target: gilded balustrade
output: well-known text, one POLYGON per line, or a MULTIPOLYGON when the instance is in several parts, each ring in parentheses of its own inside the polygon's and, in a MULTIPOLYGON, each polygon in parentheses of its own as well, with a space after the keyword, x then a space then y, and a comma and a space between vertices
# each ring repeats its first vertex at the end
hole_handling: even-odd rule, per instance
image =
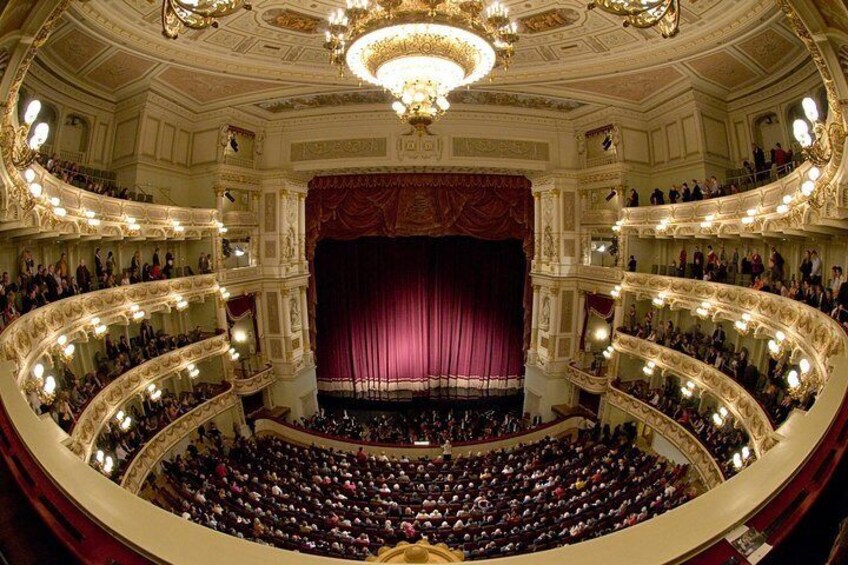
MULTIPOLYGON (((199 275, 111 288, 70 297, 41 307, 12 322, 3 332, 0 347, 0 358, 15 362, 20 369, 27 368, 53 346, 60 335, 67 335, 71 342, 78 338, 86 339, 86 333, 93 318, 99 317, 104 324, 127 322, 130 315, 130 307, 135 304, 149 313, 158 309, 167 309, 173 307, 174 297, 178 295, 189 301, 216 294, 218 287, 215 275, 199 275)), ((22 388, 29 371, 20 370, 17 375, 18 386, 22 388)))
POLYGON ((275 373, 273 367, 269 366, 256 374, 244 379, 233 379, 233 385, 235 393, 240 396, 248 396, 260 391, 272 384, 276 379, 275 373))
POLYGON ((772 334, 782 330, 798 352, 793 355, 796 359, 801 353, 809 359, 813 367, 812 375, 822 384, 826 384, 834 368, 831 358, 845 352, 845 333, 838 323, 825 314, 801 302, 774 294, 749 288, 691 279, 627 272, 624 277, 622 285, 624 291, 647 297, 656 297, 662 292, 672 307, 677 300, 689 305, 694 301, 709 301, 717 315, 736 321, 744 314, 750 314, 752 325, 768 329, 772 334))
POLYGON ((199 239, 208 235, 217 234, 219 227, 218 211, 214 209, 191 208, 139 202, 103 196, 70 185, 53 176, 36 163, 31 168, 36 174, 36 182, 41 184, 43 193, 39 200, 31 196, 24 179, 12 172, 13 186, 11 192, 19 206, 16 217, 5 218, 14 225, 45 231, 115 238, 170 239, 199 239), (47 201, 55 196, 67 213, 64 217, 56 217, 47 201), (130 227, 130 217, 138 227, 130 227))
POLYGON ((694 435, 672 419, 656 409, 616 388, 611 387, 605 398, 609 404, 633 416, 650 427, 670 442, 686 456, 700 476, 707 488, 712 489, 724 482, 724 476, 718 464, 708 450, 694 435))
POLYGON ((743 427, 751 439, 755 453, 759 457, 778 442, 778 438, 765 411, 744 387, 714 367, 675 350, 626 334, 616 333, 612 344, 617 351, 655 363, 660 369, 690 380, 702 390, 712 393, 743 427))
POLYGON ((215 417, 233 408, 238 404, 239 399, 231 386, 224 392, 186 413, 160 431, 156 435, 143 445, 139 452, 130 463, 120 484, 132 493, 137 494, 141 489, 145 480, 155 466, 171 449, 197 428, 215 417))
POLYGON ((157 382, 184 369, 189 363, 195 363, 227 353, 230 346, 227 336, 222 334, 183 347, 159 356, 131 369, 114 380, 95 396, 80 416, 71 434, 69 448, 83 460, 88 461, 95 447, 98 437, 113 414, 129 400, 142 393, 149 384, 157 382))

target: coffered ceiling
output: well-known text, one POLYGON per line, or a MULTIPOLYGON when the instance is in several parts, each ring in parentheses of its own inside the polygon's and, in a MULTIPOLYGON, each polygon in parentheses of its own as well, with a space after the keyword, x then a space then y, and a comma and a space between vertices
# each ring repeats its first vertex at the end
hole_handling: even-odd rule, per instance
MULTIPOLYGON (((186 32, 177 40, 166 40, 161 34, 159 0, 92 0, 74 3, 40 55, 42 65, 104 97, 117 99, 155 85, 200 108, 230 104, 248 105, 269 115, 299 109, 385 102, 383 94, 360 86, 352 79, 340 78, 328 64, 322 45, 324 15, 343 4, 343 0, 253 0, 254 8, 223 19, 219 28, 186 32)), ((680 35, 664 40, 654 31, 622 27, 620 19, 597 10, 586 10, 586 0, 507 0, 523 31, 512 68, 467 92, 454 94, 454 102, 506 106, 568 112, 588 103, 638 105, 671 89, 694 84, 721 96, 751 88, 797 66, 807 57, 802 45, 787 28, 774 0, 725 1, 715 0, 685 0, 680 35)))

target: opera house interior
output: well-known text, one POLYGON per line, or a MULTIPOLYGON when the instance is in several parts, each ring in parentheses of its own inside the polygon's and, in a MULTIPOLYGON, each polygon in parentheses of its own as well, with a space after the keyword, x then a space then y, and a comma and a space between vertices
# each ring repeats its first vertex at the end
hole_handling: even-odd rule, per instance
POLYGON ((827 0, 0 0, 0 300, 0 563, 193 564, 479 563, 489 565, 848 564, 848 78, 848 3, 827 0))

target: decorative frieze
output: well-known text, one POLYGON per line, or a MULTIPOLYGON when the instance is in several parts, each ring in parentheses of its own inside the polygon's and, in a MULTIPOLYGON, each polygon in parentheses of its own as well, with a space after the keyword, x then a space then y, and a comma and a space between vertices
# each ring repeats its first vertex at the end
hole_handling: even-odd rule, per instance
POLYGON ((294 162, 313 161, 335 159, 348 159, 382 157, 387 157, 387 138, 358 138, 356 139, 313 141, 291 144, 290 160, 294 162))
POLYGON ((493 159, 513 159, 545 162, 549 160, 549 144, 542 142, 518 140, 456 137, 452 139, 452 153, 454 157, 483 157, 493 159))

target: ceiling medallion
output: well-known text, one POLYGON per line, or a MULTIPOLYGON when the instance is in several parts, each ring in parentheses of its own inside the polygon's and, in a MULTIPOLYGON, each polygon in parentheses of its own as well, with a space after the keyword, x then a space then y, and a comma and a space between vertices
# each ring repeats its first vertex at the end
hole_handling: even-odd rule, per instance
POLYGON ((645 28, 656 27, 665 39, 675 36, 679 30, 680 8, 680 0, 591 0, 588 9, 599 8, 606 12, 620 16, 625 17, 624 26, 626 27, 631 25, 638 28, 645 28))
POLYGON ((251 10, 252 6, 248 0, 162 0, 162 17, 163 33, 167 38, 176 39, 181 31, 185 28, 194 29, 204 29, 210 27, 218 27, 217 19, 230 15, 240 9, 251 10))
POLYGON ((395 99, 392 107, 401 119, 422 133, 449 109, 448 94, 453 90, 476 82, 489 75, 495 67, 508 68, 518 40, 517 24, 509 19, 507 8, 497 0, 485 7, 483 0, 347 0, 347 6, 330 14, 324 47, 330 52, 330 63, 338 67, 342 76, 346 67, 361 80, 385 88, 395 99))

